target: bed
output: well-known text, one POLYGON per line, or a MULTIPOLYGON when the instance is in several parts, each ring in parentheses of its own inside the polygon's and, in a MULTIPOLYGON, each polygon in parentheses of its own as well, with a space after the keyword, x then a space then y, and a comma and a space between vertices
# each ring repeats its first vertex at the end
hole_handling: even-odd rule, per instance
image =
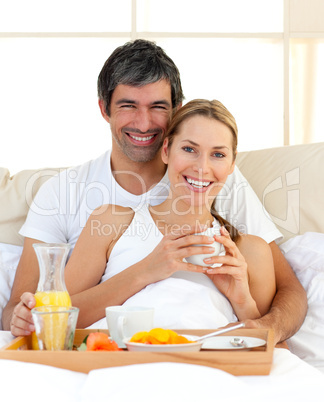
MULTIPOLYGON (((264 150, 239 153, 237 163, 283 235, 280 247, 307 292, 309 306, 306 318, 301 328, 288 342, 289 350, 275 347, 270 375, 263 376, 235 376, 218 369, 190 364, 178 363, 159 363, 141 364, 92 370, 87 374, 31 363, 0 359, 1 394, 32 401, 42 391, 47 400, 76 401, 90 401, 98 397, 113 401, 145 400, 200 401, 230 400, 251 401, 285 400, 298 401, 323 401, 324 367, 324 216, 322 210, 324 195, 324 176, 321 164, 324 158, 324 143, 281 147, 264 150)), ((31 200, 41 184, 60 169, 42 169, 31 171, 22 171, 12 177, 6 168, 0 168, 0 314, 9 297, 17 264, 22 248, 23 239, 19 236, 18 231, 24 220, 31 200)), ((12 335, 6 331, 0 331, 0 347, 13 339, 12 335)))

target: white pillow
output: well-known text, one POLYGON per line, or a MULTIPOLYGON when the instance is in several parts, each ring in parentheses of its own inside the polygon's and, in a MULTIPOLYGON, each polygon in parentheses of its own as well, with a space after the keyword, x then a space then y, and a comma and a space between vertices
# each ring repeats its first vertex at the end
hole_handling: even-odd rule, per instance
POLYGON ((310 364, 320 369, 324 372, 324 278, 324 233, 307 232, 303 235, 297 236, 284 243, 280 247, 307 293, 308 303, 308 311, 304 322, 301 328, 293 337, 288 340, 288 346, 292 352, 310 364))
POLYGON ((1 319, 2 315, 2 311, 9 299, 13 282, 15 275, 17 266, 22 252, 23 247, 19 246, 0 243, 0 331, 2 328, 1 319))

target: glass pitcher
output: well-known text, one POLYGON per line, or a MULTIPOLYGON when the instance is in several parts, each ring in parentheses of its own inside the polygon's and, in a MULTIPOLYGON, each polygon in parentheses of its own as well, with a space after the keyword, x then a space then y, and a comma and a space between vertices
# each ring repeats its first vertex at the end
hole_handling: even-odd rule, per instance
MULTIPOLYGON (((35 243, 33 246, 38 260, 40 273, 38 285, 35 295, 36 303, 36 307, 53 305, 51 306, 60 306, 71 307, 71 300, 65 285, 64 274, 65 265, 68 254, 71 247, 69 244, 47 243, 35 243)), ((32 345, 33 349, 38 349, 38 343, 35 333, 33 333, 32 340, 32 345)))

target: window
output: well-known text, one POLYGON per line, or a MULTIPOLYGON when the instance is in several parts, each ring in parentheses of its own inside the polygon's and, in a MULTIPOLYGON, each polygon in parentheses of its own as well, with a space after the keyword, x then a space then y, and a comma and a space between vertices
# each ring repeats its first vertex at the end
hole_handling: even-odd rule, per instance
POLYGON ((112 144, 109 126, 101 116, 97 102, 96 83, 99 72, 106 59, 117 46, 136 38, 144 38, 155 41, 166 51, 179 67, 186 101, 196 98, 219 99, 232 112, 239 125, 239 151, 321 140, 322 115, 320 108, 324 91, 323 65, 324 61, 324 30, 317 16, 322 10, 323 0, 313 0, 310 7, 308 0, 199 0, 166 0, 159 2, 152 0, 58 0, 54 1, 36 0, 0 1, 0 88, 0 105, 1 109, 0 130, 4 142, 0 149, 0 165, 9 168, 12 174, 26 168, 69 166, 81 163, 98 156, 112 144))

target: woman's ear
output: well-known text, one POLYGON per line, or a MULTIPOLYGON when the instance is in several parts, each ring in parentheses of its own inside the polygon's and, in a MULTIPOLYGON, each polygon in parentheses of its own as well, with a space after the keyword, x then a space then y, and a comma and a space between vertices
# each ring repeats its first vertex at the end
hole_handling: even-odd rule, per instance
POLYGON ((235 168, 236 162, 235 164, 237 153, 237 151, 235 151, 235 155, 234 155, 232 164, 229 174, 232 174, 235 168))
POLYGON ((162 161, 166 164, 168 164, 168 150, 169 152, 168 145, 168 138, 165 138, 163 143, 161 153, 162 161))

